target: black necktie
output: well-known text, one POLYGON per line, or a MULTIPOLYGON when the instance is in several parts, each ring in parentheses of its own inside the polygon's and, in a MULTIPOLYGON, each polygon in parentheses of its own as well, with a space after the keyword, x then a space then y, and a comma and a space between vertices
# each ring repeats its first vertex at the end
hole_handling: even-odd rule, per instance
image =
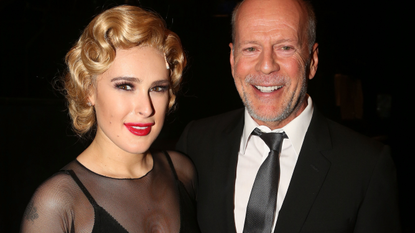
POLYGON ((252 134, 260 137, 267 145, 270 149, 269 155, 260 167, 256 176, 250 196, 248 204, 243 233, 270 233, 272 229, 272 225, 274 220, 276 205, 276 200, 280 174, 279 156, 283 139, 287 137, 285 133, 264 133, 256 127, 252 134))

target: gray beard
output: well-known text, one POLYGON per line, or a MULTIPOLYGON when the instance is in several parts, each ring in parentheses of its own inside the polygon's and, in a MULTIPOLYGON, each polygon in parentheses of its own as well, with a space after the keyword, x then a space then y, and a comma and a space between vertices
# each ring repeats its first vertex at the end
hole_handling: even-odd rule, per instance
MULTIPOLYGON (((302 74, 303 82, 298 99, 297 98, 296 100, 294 95, 292 95, 285 108, 279 115, 273 116, 264 116, 260 115, 254 110, 253 105, 249 99, 248 99, 246 94, 244 91, 244 98, 242 99, 247 110, 251 117, 264 122, 280 122, 290 116, 303 100, 305 98, 307 90, 307 81, 305 77, 305 73, 302 74)), ((252 77, 247 77, 247 79, 251 78, 252 77)))

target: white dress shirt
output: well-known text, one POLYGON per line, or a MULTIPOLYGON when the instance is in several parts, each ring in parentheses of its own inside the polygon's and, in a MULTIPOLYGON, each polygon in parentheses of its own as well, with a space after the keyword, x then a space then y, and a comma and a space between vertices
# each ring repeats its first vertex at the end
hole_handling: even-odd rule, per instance
POLYGON ((303 141, 311 120, 313 112, 312 98, 308 96, 308 104, 304 111, 292 121, 281 129, 272 130, 266 126, 256 124, 245 108, 245 122, 239 150, 236 176, 235 187, 235 203, 234 214, 237 233, 242 233, 245 221, 246 210, 250 195, 256 175, 261 165, 268 155, 270 149, 260 137, 251 137, 252 131, 257 127, 264 132, 285 132, 289 138, 283 140, 280 158, 280 180, 278 190, 276 206, 276 213, 272 229, 274 230, 278 215, 285 197, 302 145, 303 141))

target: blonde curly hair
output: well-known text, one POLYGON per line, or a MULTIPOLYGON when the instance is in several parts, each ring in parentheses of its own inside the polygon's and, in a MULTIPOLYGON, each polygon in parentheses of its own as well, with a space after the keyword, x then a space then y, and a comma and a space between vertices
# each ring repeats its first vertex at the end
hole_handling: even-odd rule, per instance
POLYGON ((95 112, 93 107, 88 105, 88 99, 90 88, 95 84, 97 76, 107 71, 115 58, 117 48, 126 49, 138 46, 150 46, 157 49, 165 54, 169 67, 170 88, 169 93, 169 109, 174 105, 176 94, 179 89, 183 70, 186 65, 186 60, 179 37, 173 32, 167 29, 164 20, 157 14, 137 7, 124 5, 111 8, 96 16, 85 29, 77 42, 66 55, 65 60, 68 67, 68 71, 64 78, 64 86, 65 96, 68 102, 69 113, 71 117, 74 130, 80 137, 88 132, 95 126, 96 120, 95 112))

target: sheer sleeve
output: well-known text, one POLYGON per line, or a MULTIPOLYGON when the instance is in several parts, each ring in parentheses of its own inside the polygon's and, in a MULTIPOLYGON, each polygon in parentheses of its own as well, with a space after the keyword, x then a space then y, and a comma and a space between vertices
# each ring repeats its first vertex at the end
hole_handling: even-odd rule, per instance
POLYGON ((197 195, 196 196, 197 178, 197 172, 193 163, 188 157, 178 152, 174 151, 168 151, 169 154, 171 158, 177 174, 178 178, 183 184, 186 190, 193 199, 195 199, 197 195))
POLYGON ((160 152, 153 154, 154 161, 152 170, 144 176, 139 178, 112 178, 95 173, 82 165, 78 161, 74 161, 65 166, 61 171, 42 184, 36 191, 28 205, 22 221, 21 232, 25 233, 50 232, 74 232, 81 233, 102 232, 120 233, 129 232, 133 233, 144 232, 198 232, 196 213, 194 206, 196 181, 196 172, 190 159, 179 153, 171 152, 170 158, 164 153, 160 152), (176 168, 172 171, 172 164, 176 168))
POLYGON ((70 176, 64 173, 58 173, 46 181, 36 190, 36 191, 26 208, 23 218, 21 228, 21 233, 32 232, 30 233, 43 232, 73 232, 73 210, 72 208, 78 195, 76 190, 78 190, 70 176))

